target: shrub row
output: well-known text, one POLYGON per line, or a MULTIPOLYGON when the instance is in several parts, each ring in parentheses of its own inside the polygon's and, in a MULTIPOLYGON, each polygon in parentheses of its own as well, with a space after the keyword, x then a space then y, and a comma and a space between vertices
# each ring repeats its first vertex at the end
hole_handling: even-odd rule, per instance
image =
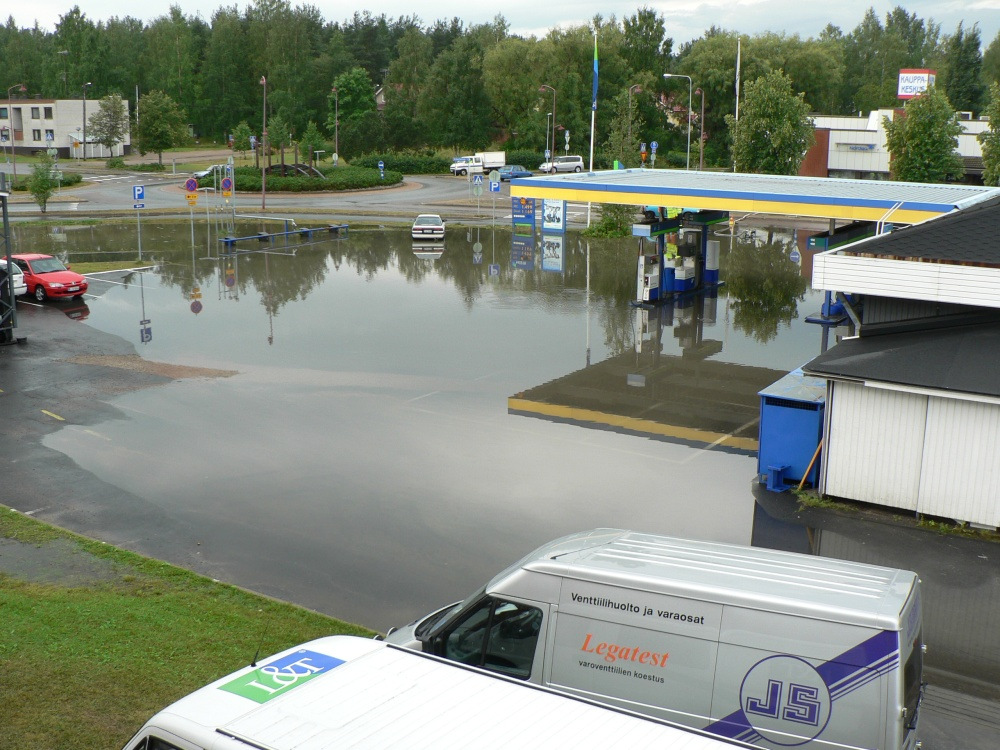
POLYGON ((363 155, 351 160, 352 165, 376 170, 379 160, 383 162, 386 169, 401 172, 405 174, 445 174, 449 173, 450 160, 444 158, 431 153, 401 152, 389 152, 363 155))
MULTIPOLYGON (((321 168, 327 179, 301 176, 285 177, 273 175, 267 176, 267 190, 274 192, 314 192, 361 189, 401 183, 404 174, 396 171, 386 170, 384 180, 377 169, 369 169, 358 167, 333 167, 332 165, 321 168)), ((253 167, 238 167, 233 170, 237 191, 256 192, 261 190, 261 172, 253 167)), ((199 184, 212 185, 212 177, 202 179, 199 184)))

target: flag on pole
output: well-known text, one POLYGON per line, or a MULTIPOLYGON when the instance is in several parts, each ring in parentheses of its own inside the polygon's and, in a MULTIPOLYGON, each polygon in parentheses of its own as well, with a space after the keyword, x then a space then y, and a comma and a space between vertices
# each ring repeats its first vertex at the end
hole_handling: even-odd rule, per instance
POLYGON ((594 60, 593 75, 592 98, 592 110, 596 112, 597 106, 598 78, 598 56, 597 35, 595 31, 594 48, 594 60))
POLYGON ((736 103, 735 118, 738 122, 739 116, 740 81, 741 53, 741 40, 739 37, 738 40, 735 74, 735 97, 736 103))

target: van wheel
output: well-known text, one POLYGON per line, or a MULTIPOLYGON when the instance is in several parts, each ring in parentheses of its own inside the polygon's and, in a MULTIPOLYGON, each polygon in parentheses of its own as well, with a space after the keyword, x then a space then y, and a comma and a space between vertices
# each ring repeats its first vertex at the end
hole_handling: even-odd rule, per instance
POLYGON ((40 284, 35 286, 34 295, 37 301, 41 302, 45 301, 47 296, 44 287, 40 284))
POLYGON ((574 172, 578 173, 582 171, 582 169, 580 166, 576 166, 574 170, 574 172))
POLYGON ((460 176, 467 176, 468 173, 467 170, 460 170, 459 173, 460 176))
POLYGON ((557 172, 556 168, 553 166, 550 170, 550 174, 556 174, 557 172))

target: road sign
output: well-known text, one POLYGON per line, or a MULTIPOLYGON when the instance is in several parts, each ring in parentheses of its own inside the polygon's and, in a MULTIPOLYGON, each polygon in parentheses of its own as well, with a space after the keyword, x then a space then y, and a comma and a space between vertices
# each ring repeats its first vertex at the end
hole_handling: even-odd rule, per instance
POLYGON ((185 180, 185 189, 187 193, 195 193, 198 188, 198 180, 192 177, 185 180))
POLYGON ((193 300, 190 306, 190 310, 195 314, 197 314, 201 312, 203 308, 203 304, 198 300, 193 300))
POLYGON ((144 200, 144 186, 140 185, 133 185, 133 200, 138 202, 144 200))
POLYGON ((197 194, 193 195, 188 195, 187 200, 189 206, 195 206, 197 203, 197 194))
POLYGON ((480 185, 480 187, 483 183, 483 176, 480 174, 473 176, 473 183, 476 185, 480 185))
POLYGON ((226 197, 230 196, 232 192, 233 182, 232 177, 224 177, 221 182, 221 186, 224 196, 226 197))
POLYGON ((478 197, 482 195, 483 191, 483 187, 481 183, 473 185, 473 194, 478 197))
POLYGON ((551 153, 550 149, 546 148, 544 154, 546 160, 549 160, 551 157, 551 153))
POLYGON ((384 170, 385 167, 384 162, 385 161, 380 160, 377 165, 379 170, 384 170))
POLYGON ((145 207, 145 203, 134 203, 133 205, 134 209, 141 209, 145 207))
POLYGON ((489 191, 495 193, 500 192, 500 182, 491 180, 489 184, 489 191))
POLYGON ((500 171, 494 169, 489 172, 489 180, 492 182, 500 182, 500 171))
POLYGON ((657 151, 658 147, 658 142, 653 140, 650 144, 651 151, 655 153, 657 151))

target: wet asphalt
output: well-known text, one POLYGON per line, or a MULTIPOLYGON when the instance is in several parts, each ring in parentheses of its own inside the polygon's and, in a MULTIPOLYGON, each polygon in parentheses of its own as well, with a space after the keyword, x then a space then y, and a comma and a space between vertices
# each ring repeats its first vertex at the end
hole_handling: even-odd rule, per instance
MULTIPOLYGON (((73 362, 80 356, 110 355, 129 356, 137 353, 132 343, 67 318, 58 304, 38 306, 19 305, 17 336, 26 339, 23 343, 0 347, 0 470, 3 474, 1 502, 13 507, 32 507, 34 516, 64 528, 90 535, 101 528, 101 539, 204 572, 202 561, 194 554, 178 562, 176 553, 196 531, 163 521, 162 512, 145 499, 101 480, 62 454, 43 445, 43 438, 70 423, 84 429, 110 420, 129 418, 114 405, 115 396, 167 384, 169 376, 143 370, 73 362)), ((991 750, 1000 746, 1000 698, 996 679, 957 678, 956 674, 972 675, 985 647, 993 664, 1000 646, 1000 598, 997 574, 1000 544, 929 533, 908 521, 875 514, 844 514, 821 509, 798 510, 786 496, 758 495, 763 509, 786 528, 807 530, 821 553, 923 571, 924 584, 945 598, 948 591, 980 586, 983 594, 972 597, 972 606, 938 613, 968 646, 949 645, 951 656, 927 674, 929 684, 920 725, 925 749, 991 750)))

